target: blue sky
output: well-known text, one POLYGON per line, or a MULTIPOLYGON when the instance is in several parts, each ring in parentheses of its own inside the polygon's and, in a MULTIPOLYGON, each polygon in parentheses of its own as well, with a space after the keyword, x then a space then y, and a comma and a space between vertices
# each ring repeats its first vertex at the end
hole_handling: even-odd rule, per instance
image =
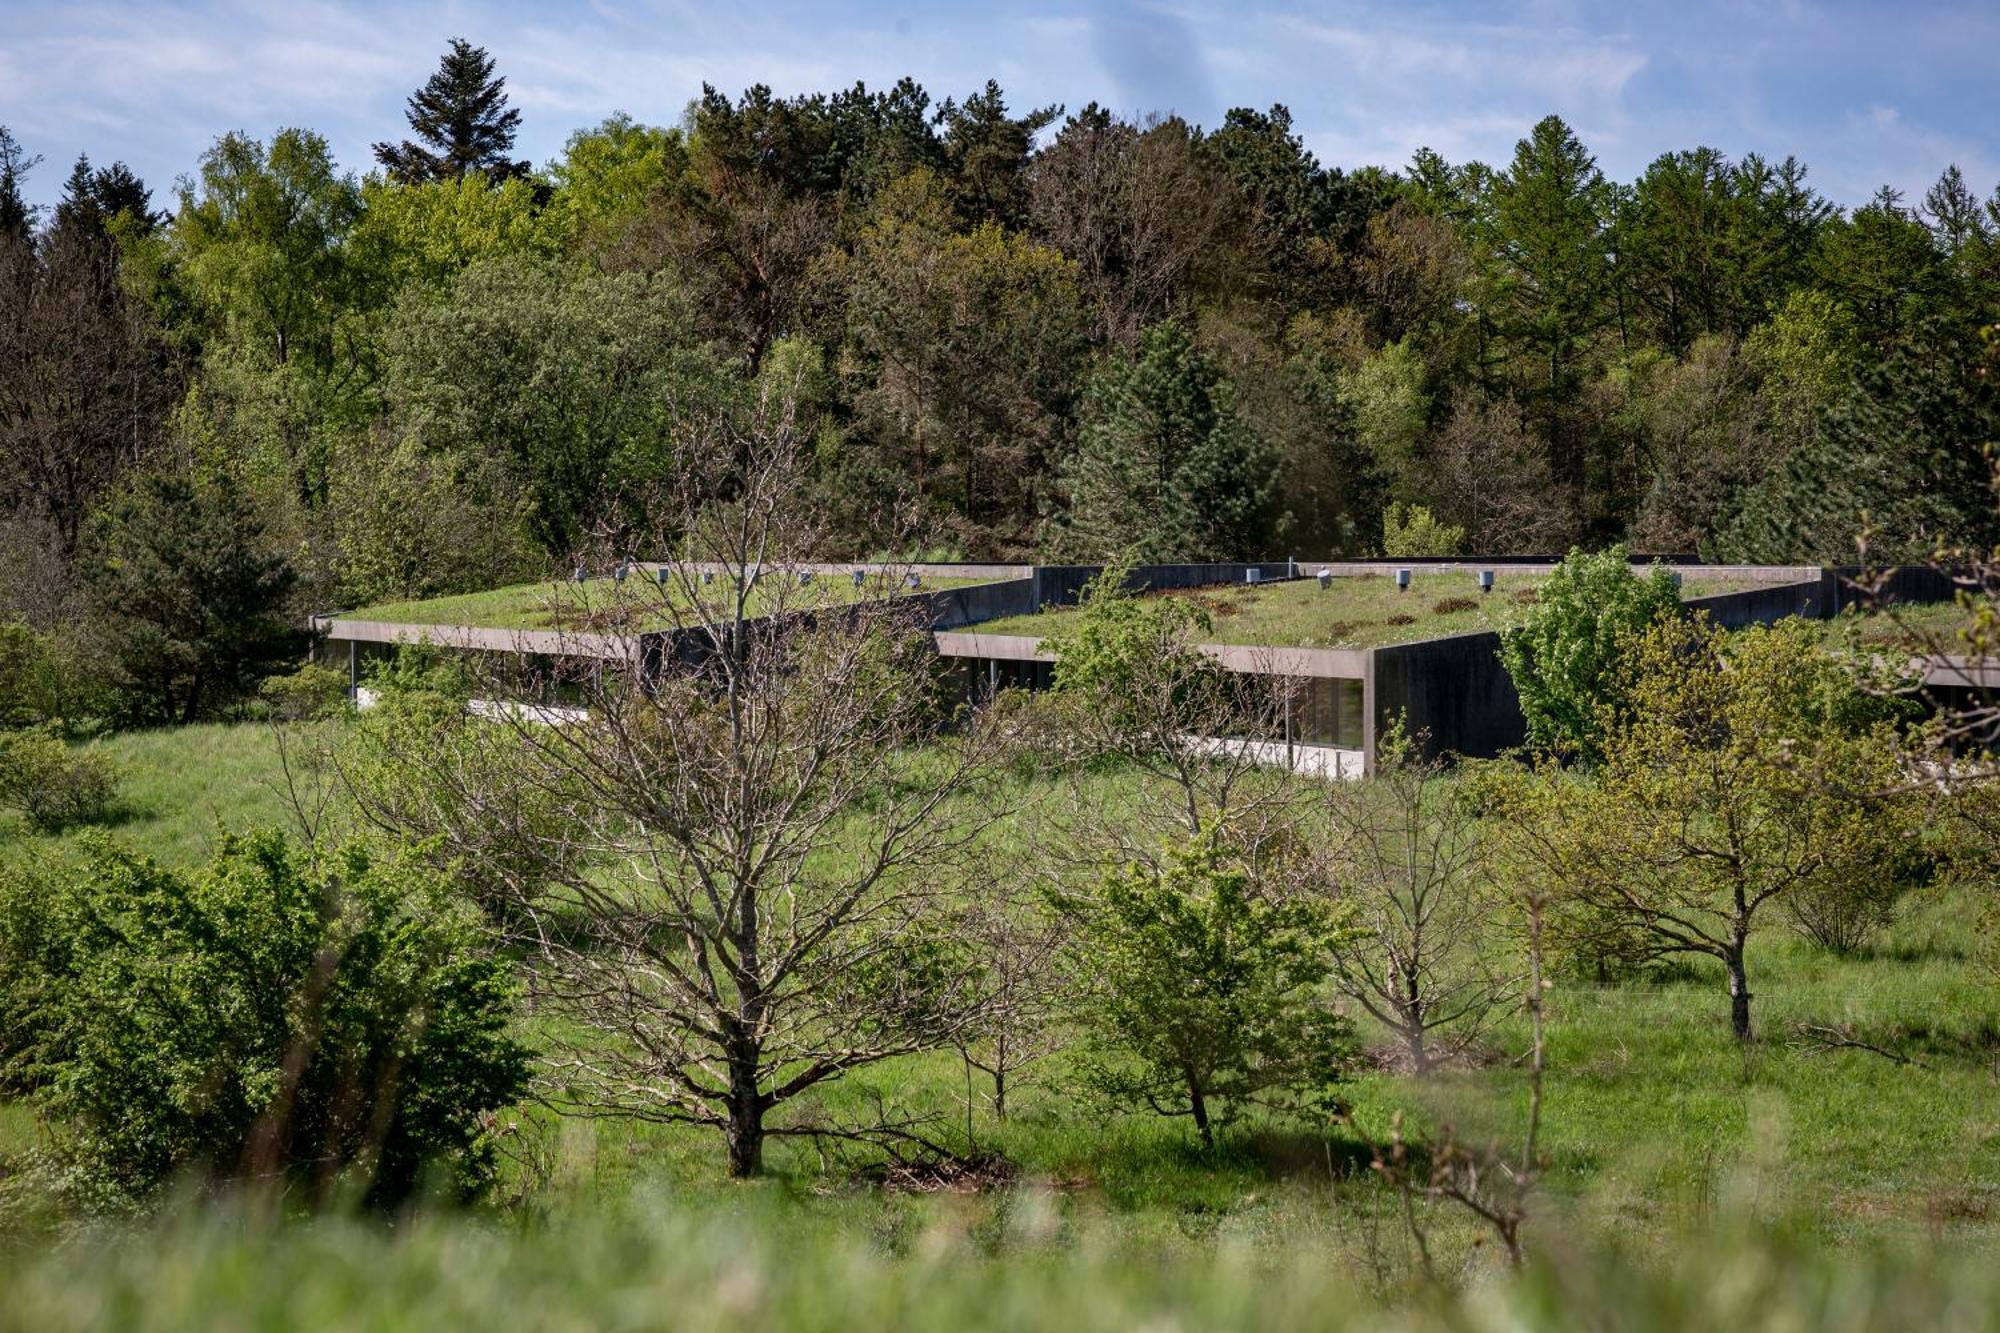
POLYGON ((220 132, 304 124, 327 134, 344 167, 366 171, 371 141, 401 135, 403 97, 429 74, 447 37, 461 34, 493 51, 524 120, 518 151, 540 163, 556 153, 569 132, 621 109, 645 121, 673 123, 705 79, 731 91, 762 81, 787 94, 914 75, 939 98, 999 78, 1014 105, 1100 101, 1127 113, 1169 109, 1211 125, 1229 105, 1287 103, 1310 146, 1332 165, 1401 164, 1422 144, 1452 159, 1503 160, 1536 118, 1555 111, 1575 125, 1608 173, 1629 180, 1660 152, 1708 143, 1729 153, 1799 154, 1822 192, 1851 206, 1885 182, 1917 195, 1952 161, 1983 195, 2000 183, 2000 0, 1633 0, 1629 3, 1442 0, 1282 5, 1250 0, 1091 3, 761 3, 739 7, 660 0, 475 4, 458 1, 248 3, 243 0, 0 0, 0 120, 45 161, 28 183, 32 202, 52 203, 76 153, 131 164, 164 202, 172 182, 220 132))

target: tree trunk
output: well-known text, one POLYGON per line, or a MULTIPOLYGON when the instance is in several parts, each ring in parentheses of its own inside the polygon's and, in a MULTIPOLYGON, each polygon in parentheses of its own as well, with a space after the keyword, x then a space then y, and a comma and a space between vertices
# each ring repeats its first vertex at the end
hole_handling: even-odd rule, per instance
POLYGON ((993 1072, 994 1094, 994 1107, 996 1119, 1004 1122, 1007 1117, 1006 1092, 1006 1075, 1004 1066, 997 1064, 993 1072))
POLYGON ((765 1134, 762 1119, 764 1108, 757 1082, 758 1055, 754 1047, 740 1046, 730 1054, 730 1097, 726 1130, 728 1146, 728 1174, 735 1178, 745 1178, 759 1174, 762 1168, 762 1152, 765 1134))
POLYGON ((1739 1041, 1748 1042, 1752 1036, 1750 1012, 1751 993, 1748 986, 1744 960, 1744 945, 1739 940, 1725 954, 1724 960, 1727 970, 1729 991, 1731 998, 1731 1018, 1733 1034, 1739 1041))
POLYGON ((748 1178, 761 1173, 764 1130, 761 1121, 761 1108, 743 1106, 740 1099, 733 1099, 726 1131, 728 1144, 728 1174, 733 1178, 748 1178))
POLYGON ((1212 1150, 1214 1146, 1214 1137, 1203 1091, 1197 1078, 1190 1074, 1188 1081, 1188 1087, 1193 1117, 1201 1138, 1204 1150, 1212 1150))

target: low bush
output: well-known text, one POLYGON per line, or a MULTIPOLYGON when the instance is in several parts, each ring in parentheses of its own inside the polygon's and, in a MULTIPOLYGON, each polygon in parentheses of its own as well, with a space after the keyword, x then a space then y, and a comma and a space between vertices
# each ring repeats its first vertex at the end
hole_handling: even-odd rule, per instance
POLYGON ((311 1204, 357 1199, 392 1207, 436 1172, 468 1195, 484 1187, 494 1164, 486 1119, 524 1089, 527 1053, 507 1032, 513 995, 503 964, 480 950, 476 918, 437 875, 351 853, 326 866, 314 865, 280 835, 225 840, 210 866, 188 874, 100 845, 80 873, 15 876, 0 899, 0 974, 14 1003, 5 1016, 30 1036, 10 1054, 10 1081, 30 1089, 53 1134, 56 1159, 79 1199, 135 1201, 183 1173, 281 1186, 290 1198, 311 1204))
POLYGON ((93 746, 72 747, 52 728, 0 733, 0 807, 20 811, 37 831, 48 833, 79 825, 102 821, 112 813, 118 796, 119 775, 111 759, 93 746))
POLYGON ((1476 610, 1479 604, 1475 599, 1461 596, 1443 598, 1435 603, 1432 609, 1433 613, 1441 616, 1476 610))

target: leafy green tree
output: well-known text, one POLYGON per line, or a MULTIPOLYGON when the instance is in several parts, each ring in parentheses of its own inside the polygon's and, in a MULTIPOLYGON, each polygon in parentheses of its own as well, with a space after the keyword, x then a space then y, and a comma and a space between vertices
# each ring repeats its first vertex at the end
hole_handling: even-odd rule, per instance
POLYGON ((1866 687, 1851 666, 1826 651, 1818 628, 1801 620, 1729 634, 1702 619, 1662 618, 1634 640, 1623 667, 1622 707, 1599 707, 1599 765, 1580 780, 1547 763, 1501 782, 1489 807, 1558 890, 1558 910, 1606 945, 1635 948, 1641 957, 1705 956, 1722 965, 1731 999, 1731 1027, 1741 1041, 1752 1037, 1748 948, 1765 907, 1828 910, 1857 901, 1892 904, 1924 861, 1911 850, 1925 825, 1922 787, 1905 780, 1895 719, 1900 706, 1866 687))
POLYGON ((1620 545, 1593 555, 1574 549, 1539 588, 1535 607, 1519 624, 1502 631, 1500 654, 1519 695, 1531 745, 1541 750, 1596 759, 1606 719, 1623 716, 1628 677, 1624 666, 1634 635, 1679 612, 1679 593, 1671 574, 1657 565, 1645 579, 1631 572, 1627 550, 1620 545))
POLYGON ((509 107, 504 78, 494 76, 494 62, 485 49, 453 37, 435 73, 407 102, 406 118, 417 140, 374 144, 375 157, 395 180, 407 184, 460 179, 477 172, 496 182, 527 173, 527 163, 509 160, 521 113, 509 107))
POLYGON ((689 167, 686 143, 680 129, 643 125, 620 111, 592 128, 572 133, 561 156, 550 164, 547 172, 556 189, 549 210, 562 219, 574 241, 585 248, 607 250, 615 247, 645 212, 652 195, 681 181, 689 167))
POLYGON ((263 526, 238 489, 226 481, 200 482, 149 474, 119 496, 98 516, 86 538, 85 584, 91 624, 126 713, 138 720, 190 722, 214 705, 239 697, 298 651, 301 635, 286 619, 287 597, 295 577, 283 559, 265 552, 263 526))
POLYGON ((851 396, 864 426, 884 445, 883 471, 904 476, 921 506, 947 509, 963 534, 962 545, 977 555, 1018 555, 1028 550, 1046 497, 1040 486, 1056 453, 1082 363, 1085 316, 1072 265, 1057 252, 986 222, 969 233, 954 232, 942 181, 921 169, 877 194, 874 217, 857 240, 848 300, 848 328, 852 360, 860 382, 851 396))
POLYGON ((2000 394, 1978 333, 1950 322, 1928 321, 1881 360, 1867 364, 1850 390, 1824 414, 1815 433, 1746 493, 1734 519, 1716 543, 1727 558, 1766 562, 1850 563, 1860 558, 1864 537, 1869 559, 1881 562, 1926 561, 1941 546, 1987 547, 1999 537, 1987 450, 2000 436, 2000 394))
POLYGON ((1771 420, 1752 355, 1726 333, 1701 335, 1682 360, 1635 358, 1624 379, 1630 395, 1626 412, 1649 474, 1632 524, 1632 540, 1646 550, 1677 552, 1712 549, 1717 530, 1740 505, 1743 493, 1783 457, 1784 443, 1772 440, 1771 420))
POLYGON ((397 424, 452 463, 453 473, 495 517, 520 514, 528 539, 558 562, 581 552, 603 523, 615 531, 622 520, 619 500, 663 479, 661 451, 673 444, 668 415, 674 405, 728 378, 696 343, 689 315, 668 284, 631 274, 603 275, 560 261, 532 262, 520 259, 477 262, 457 276, 438 299, 406 298, 392 315, 384 339, 385 376, 397 424))
POLYGON ((1457 556, 1463 548, 1465 533, 1462 527, 1441 523, 1428 508, 1420 505, 1406 506, 1398 502, 1385 509, 1382 520, 1382 551, 1385 556, 1396 558, 1433 558, 1457 556))
POLYGON ((1070 507, 1062 543, 1081 554, 1099 557, 1123 549, 1149 562, 1246 558, 1268 547, 1275 527, 1276 466, 1264 443, 1236 411, 1232 388, 1182 324, 1169 320, 1146 331, 1135 357, 1113 357, 1103 364, 1087 390, 1081 438, 1065 470, 1070 507))
POLYGON ((310 513, 322 507, 330 490, 339 441, 371 413, 371 348, 355 321, 372 297, 347 243, 362 210, 362 192, 352 176, 338 171, 325 138, 306 130, 284 129, 266 145, 236 133, 225 135, 202 156, 197 179, 182 182, 178 211, 168 229, 166 287, 155 300, 170 305, 185 291, 193 334, 202 344, 202 390, 197 413, 250 480, 271 482, 283 505, 310 513))
POLYGON ((1351 1027, 1320 997, 1332 944, 1342 931, 1339 916, 1315 900, 1275 901, 1254 890, 1247 872, 1212 833, 1170 850, 1163 868, 1134 863, 1108 871, 1093 893, 1055 895, 1056 908, 1073 922, 1083 952, 1078 976, 1087 977, 1078 1015, 1091 1034, 1089 1081, 1119 1105, 1144 1105, 1160 1115, 1192 1117, 1204 1148, 1214 1148, 1216 1122, 1247 1103, 1284 1108, 1324 1101, 1354 1055, 1351 1027))
POLYGON ((31 999, 23 1018, 33 1038, 14 1053, 10 1074, 32 1088, 69 1164, 90 1187, 138 1199, 185 1171, 285 1188, 321 1204, 356 1199, 385 1208, 405 1200, 438 1167, 468 1194, 487 1183, 495 1161, 483 1118, 518 1097, 526 1083, 526 1050, 507 1033, 513 996, 503 961, 481 952, 474 920, 440 878, 353 852, 319 865, 275 834, 223 841, 209 866, 185 873, 100 845, 75 876, 44 870, 7 886, 0 963, 31 999))
POLYGON ((301 356, 324 370, 336 360, 336 324, 355 296, 344 241, 363 209, 360 188, 351 175, 339 173, 325 138, 307 129, 283 129, 266 145, 239 133, 226 134, 202 155, 195 180, 182 182, 171 237, 212 337, 255 351, 261 364, 282 364, 301 356))
POLYGON ((537 206, 534 189, 525 179, 509 178, 496 183, 478 175, 412 185, 391 185, 371 177, 361 188, 361 213, 349 236, 347 250, 352 264, 373 292, 406 294, 413 288, 436 289, 480 259, 555 258, 564 252, 568 239, 560 225, 537 206))

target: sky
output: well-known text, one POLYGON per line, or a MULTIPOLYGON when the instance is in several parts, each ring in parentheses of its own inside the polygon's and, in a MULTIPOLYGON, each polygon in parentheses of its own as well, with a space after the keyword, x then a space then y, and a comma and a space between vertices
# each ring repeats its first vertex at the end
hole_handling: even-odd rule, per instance
POLYGON ((1567 118, 1612 177, 1630 181, 1659 153, 1697 146, 1802 158, 1823 194, 1852 207, 1886 183, 1916 198, 1951 163, 1984 195, 2000 186, 2000 0, 1625 0, 1403 0, 1281 5, 1252 0, 938 3, 762 0, 753 6, 656 0, 353 1, 139 0, 0 0, 0 119, 42 163, 26 183, 31 203, 52 205, 76 155, 127 162, 166 204, 173 184, 220 133, 306 125, 326 135, 343 167, 362 174, 373 166, 370 143, 404 134, 403 99, 430 74, 449 36, 463 36, 493 53, 523 122, 516 153, 543 164, 571 133, 620 110, 649 123, 674 124, 705 81, 733 93, 760 81, 784 95, 915 77, 939 100, 999 80, 1012 107, 1100 103, 1125 113, 1170 112, 1213 126, 1229 106, 1287 104, 1305 141, 1329 166, 1402 165, 1423 145, 1454 161, 1503 162, 1535 121, 1552 112, 1567 118))

